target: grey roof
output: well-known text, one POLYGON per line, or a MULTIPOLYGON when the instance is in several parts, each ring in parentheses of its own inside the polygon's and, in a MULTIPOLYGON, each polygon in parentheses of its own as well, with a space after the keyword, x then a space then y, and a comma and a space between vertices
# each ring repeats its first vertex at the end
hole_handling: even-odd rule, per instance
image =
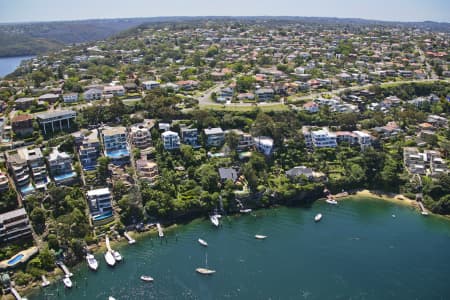
POLYGON ((286 175, 290 177, 296 177, 301 175, 305 175, 307 177, 312 177, 313 175, 313 170, 304 166, 297 166, 293 168, 287 171, 286 170, 286 175))
POLYGON ((236 170, 232 168, 219 168, 219 173, 220 177, 222 180, 226 180, 230 179, 230 180, 234 181, 238 179, 238 175, 236 170))
POLYGON ((35 98, 31 97, 23 97, 25 98, 20 98, 15 100, 16 103, 21 103, 30 102, 35 100, 35 98))
POLYGON ((207 135, 216 134, 222 134, 224 133, 222 129, 219 127, 217 128, 210 128, 204 129, 204 133, 207 135))
POLYGON ((1 214, 0 215, 0 223, 2 223, 6 220, 7 220, 21 216, 26 215, 28 215, 27 214, 24 208, 20 208, 15 210, 14 210, 1 214))
POLYGON ((52 111, 36 114, 36 117, 43 120, 48 119, 50 119, 64 116, 69 114, 73 114, 76 115, 76 112, 72 110, 59 110, 57 111, 52 111))

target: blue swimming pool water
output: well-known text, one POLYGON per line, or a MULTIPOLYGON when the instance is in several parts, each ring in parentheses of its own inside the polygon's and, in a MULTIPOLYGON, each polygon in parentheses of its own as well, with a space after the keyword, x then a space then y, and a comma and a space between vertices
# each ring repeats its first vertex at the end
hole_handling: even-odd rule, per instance
POLYGON ((93 216, 93 220, 96 221, 100 221, 108 218, 112 216, 113 215, 112 211, 99 215, 95 216, 93 216))
POLYGON ((18 254, 20 255, 17 255, 11 259, 6 263, 9 265, 14 265, 20 261, 24 256, 23 254, 18 254))
POLYGON ((118 150, 105 153, 107 154, 105 155, 111 158, 119 158, 124 156, 128 156, 129 155, 129 151, 126 149, 121 149, 123 150, 118 150))
POLYGON ((68 173, 60 175, 54 176, 55 181, 61 181, 66 179, 71 178, 76 176, 76 172, 70 172, 72 173, 68 173))
POLYGON ((22 194, 27 194, 29 192, 34 191, 34 187, 30 184, 26 186, 21 188, 20 191, 21 189, 22 194))

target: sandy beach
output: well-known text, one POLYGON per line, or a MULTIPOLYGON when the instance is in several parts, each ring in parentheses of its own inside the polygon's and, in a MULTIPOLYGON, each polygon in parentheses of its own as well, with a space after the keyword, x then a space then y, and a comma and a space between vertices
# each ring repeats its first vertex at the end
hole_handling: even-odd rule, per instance
POLYGON ((390 193, 379 191, 372 191, 365 189, 363 190, 359 190, 353 193, 347 197, 368 197, 380 199, 392 202, 397 204, 410 206, 418 209, 418 205, 416 201, 405 196, 401 194, 390 193))

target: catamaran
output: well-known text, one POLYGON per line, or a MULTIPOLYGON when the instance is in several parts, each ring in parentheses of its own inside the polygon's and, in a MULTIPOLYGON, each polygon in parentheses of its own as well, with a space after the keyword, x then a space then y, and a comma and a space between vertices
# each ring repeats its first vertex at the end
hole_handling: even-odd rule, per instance
POLYGON ((204 240, 200 238, 199 237, 198 241, 201 245, 207 247, 208 245, 208 243, 204 240))
POLYGON ((92 254, 88 253, 86 256, 86 260, 88 265, 90 269, 96 271, 98 268, 98 262, 92 254))
POLYGON ((115 265, 116 261, 112 253, 110 252, 112 251, 107 251, 104 256, 105 260, 108 265, 112 267, 113 266, 115 265))

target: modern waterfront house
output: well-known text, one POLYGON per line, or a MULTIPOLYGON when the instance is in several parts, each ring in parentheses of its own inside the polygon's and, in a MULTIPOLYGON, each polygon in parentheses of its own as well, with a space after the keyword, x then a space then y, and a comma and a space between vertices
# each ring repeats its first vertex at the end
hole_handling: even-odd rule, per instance
POLYGON ((127 133, 125 127, 107 127, 101 130, 101 137, 104 151, 104 155, 110 159, 112 163, 119 166, 127 164, 130 162, 130 155, 129 146, 127 140, 127 133))
POLYGON ((112 201, 111 203, 112 197, 111 193, 108 188, 97 189, 88 191, 86 195, 90 210, 92 219, 95 222, 106 220, 113 216, 112 201))
POLYGON ((42 113, 36 114, 37 119, 39 123, 43 130, 44 134, 46 134, 49 132, 54 132, 58 130, 64 131, 66 129, 71 129, 71 122, 75 121, 76 112, 71 110, 57 110, 55 111, 50 111, 42 113))
POLYGON ((272 138, 264 136, 260 136, 254 138, 255 145, 257 150, 267 156, 269 156, 272 154, 274 142, 272 138))
POLYGON ((0 171, 0 192, 3 192, 9 189, 9 181, 7 176, 0 171))
POLYGON ((191 146, 195 148, 199 147, 198 140, 198 130, 195 128, 181 127, 180 131, 181 133, 181 138, 183 143, 191 146))
POLYGON ((163 145, 165 150, 170 150, 179 149, 180 145, 180 138, 178 134, 178 133, 171 131, 166 131, 161 134, 163 145))
POLYGON ((150 161, 144 158, 140 158, 142 159, 136 160, 136 167, 139 178, 150 183, 154 183, 158 176, 158 168, 156 163, 152 161, 150 161))
POLYGON ((153 120, 144 120, 144 122, 139 124, 136 124, 130 127, 130 138, 131 142, 136 148, 143 149, 149 148, 152 144, 151 132, 149 131, 153 128, 154 124, 153 120))
POLYGON ((204 134, 206 138, 206 146, 211 147, 218 147, 222 145, 224 143, 225 137, 224 131, 220 128, 219 127, 217 128, 210 128, 204 129, 204 134))
POLYGON ((233 133, 238 137, 238 143, 236 147, 237 152, 238 151, 242 151, 246 150, 255 146, 255 142, 253 136, 252 138, 251 134, 245 133, 241 130, 237 129, 230 129, 232 130, 228 130, 224 133, 228 134, 232 132, 233 133))
POLYGON ((319 130, 314 131, 307 127, 302 127, 302 131, 305 141, 306 146, 310 148, 312 147, 317 148, 333 148, 337 147, 337 137, 335 133, 331 132, 325 127, 319 130))
POLYGON ((57 185, 68 185, 76 181, 77 175, 74 171, 72 165, 72 158, 67 153, 63 152, 59 152, 56 146, 49 155, 47 159, 50 173, 51 176, 57 185))
POLYGON ((0 243, 7 243, 11 241, 16 240, 21 238, 30 237, 32 234, 31 226, 29 221, 28 216, 24 208, 20 208, 1 214, 0 215, 0 243))
POLYGON ((34 186, 32 185, 30 171, 25 157, 22 157, 17 149, 10 151, 5 154, 8 169, 14 180, 15 185, 17 190, 20 191, 23 196, 33 193, 35 190, 34 186))
POLYGON ((20 148, 18 150, 21 156, 25 158, 31 171, 31 175, 32 175, 35 187, 40 190, 45 190, 49 181, 45 160, 40 148, 26 149, 28 148, 20 148))
POLYGON ((98 131, 95 129, 88 135, 84 137, 78 150, 79 157, 83 170, 87 171, 94 170, 97 164, 97 160, 100 155, 100 142, 98 138, 98 131))

